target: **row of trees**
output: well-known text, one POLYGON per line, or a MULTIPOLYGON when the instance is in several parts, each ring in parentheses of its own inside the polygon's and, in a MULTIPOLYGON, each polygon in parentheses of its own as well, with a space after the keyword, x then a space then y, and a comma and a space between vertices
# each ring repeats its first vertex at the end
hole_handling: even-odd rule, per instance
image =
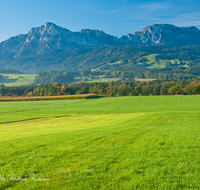
POLYGON ((0 95, 3 96, 8 95, 31 96, 42 96, 65 95, 82 94, 86 94, 90 93, 108 96, 137 96, 160 95, 174 95, 176 94, 181 95, 200 94, 200 79, 187 79, 189 80, 177 81, 163 81, 159 80, 150 82, 137 82, 133 81, 127 82, 119 82, 97 83, 87 83, 73 84, 75 85, 69 84, 59 84, 61 83, 47 84, 26 86, 14 87, 7 87, 3 85, 0 86, 0 95))
POLYGON ((34 83, 37 84, 45 84, 58 82, 59 83, 65 83, 65 84, 74 82, 74 76, 70 74, 67 73, 69 72, 40 72, 39 71, 38 76, 35 77, 34 83))
POLYGON ((151 69, 139 67, 130 67, 126 68, 118 68, 112 71, 92 71, 88 70, 72 71, 58 71, 44 72, 40 72, 36 73, 39 75, 35 78, 34 84, 45 84, 58 82, 59 83, 71 83, 75 81, 74 78, 79 77, 88 76, 86 77, 91 77, 95 76, 95 78, 100 75, 102 75, 106 76, 111 75, 116 76, 124 81, 133 81, 135 77, 136 78, 152 78, 162 80, 185 80, 191 78, 197 78, 200 74, 200 67, 193 67, 189 68, 181 67, 176 67, 157 69, 151 69))

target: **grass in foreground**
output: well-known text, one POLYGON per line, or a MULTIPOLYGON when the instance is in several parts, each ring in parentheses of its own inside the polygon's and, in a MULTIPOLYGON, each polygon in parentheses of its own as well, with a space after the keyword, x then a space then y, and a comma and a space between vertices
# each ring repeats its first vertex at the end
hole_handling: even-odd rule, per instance
POLYGON ((199 126, 200 116, 200 96, 155 96, 153 97, 124 97, 97 99, 81 100, 66 100, 42 102, 4 102, 0 103, 0 113, 1 117, 0 122, 0 175, 4 175, 5 181, 0 180, 0 189, 200 189, 199 183, 200 167, 199 159, 200 153, 200 130, 199 126), (12 174, 16 179, 20 177, 24 180, 15 181, 10 179, 12 174))

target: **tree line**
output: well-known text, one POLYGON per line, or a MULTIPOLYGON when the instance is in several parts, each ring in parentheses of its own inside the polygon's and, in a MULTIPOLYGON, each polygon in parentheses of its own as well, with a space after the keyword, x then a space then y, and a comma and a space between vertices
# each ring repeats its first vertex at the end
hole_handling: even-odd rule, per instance
POLYGON ((172 80, 159 80, 148 82, 137 82, 133 81, 125 82, 124 81, 120 82, 96 83, 91 83, 67 84, 58 83, 50 84, 32 85, 28 86, 24 85, 22 86, 17 86, 9 87, 2 85, 0 87, 0 95, 3 96, 44 96, 66 95, 83 94, 95 94, 107 96, 138 96, 161 95, 183 95, 200 94, 200 79, 188 79, 180 81, 172 80))
POLYGON ((129 67, 127 68, 119 68, 112 71, 111 70, 101 71, 82 70, 76 71, 58 71, 42 72, 38 72, 34 82, 36 84, 45 84, 58 82, 59 83, 66 83, 64 84, 75 82, 75 78, 80 77, 93 77, 95 78, 100 75, 106 76, 110 75, 115 76, 122 79, 120 80, 123 81, 132 81, 136 78, 150 78, 162 80, 184 80, 194 78, 198 78, 200 74, 200 67, 189 67, 191 68, 183 67, 173 67, 158 69, 152 69, 140 67, 129 67))

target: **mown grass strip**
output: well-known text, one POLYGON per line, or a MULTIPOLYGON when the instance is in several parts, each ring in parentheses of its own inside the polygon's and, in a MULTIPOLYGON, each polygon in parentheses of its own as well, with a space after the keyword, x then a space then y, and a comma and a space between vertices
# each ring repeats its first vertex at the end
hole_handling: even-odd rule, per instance
POLYGON ((95 94, 84 94, 82 95, 71 95, 55 96, 47 96, 31 97, 4 97, 0 98, 0 102, 4 102, 17 101, 38 101, 55 100, 60 100, 77 99, 91 99, 103 97, 95 94))

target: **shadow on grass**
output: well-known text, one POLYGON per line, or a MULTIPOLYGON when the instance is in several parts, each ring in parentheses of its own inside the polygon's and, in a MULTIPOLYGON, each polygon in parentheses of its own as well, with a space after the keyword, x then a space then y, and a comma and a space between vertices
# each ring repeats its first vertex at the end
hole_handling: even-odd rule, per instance
POLYGON ((33 118, 29 118, 18 120, 11 121, 7 121, 3 122, 5 121, 1 122, 0 123, 1 124, 12 123, 25 121, 34 120, 43 118, 47 118, 45 117, 37 117, 33 118))
MULTIPOLYGON (((50 118, 47 116, 43 116, 45 117, 39 117, 29 118, 21 119, 21 120, 7 121, 3 122, 5 121, 1 122, 0 123, 0 124, 13 123, 25 121, 35 120, 45 118, 50 118)), ((53 118, 57 118, 68 117, 72 115, 59 115, 61 116, 58 115, 56 116, 51 117, 53 118)))

